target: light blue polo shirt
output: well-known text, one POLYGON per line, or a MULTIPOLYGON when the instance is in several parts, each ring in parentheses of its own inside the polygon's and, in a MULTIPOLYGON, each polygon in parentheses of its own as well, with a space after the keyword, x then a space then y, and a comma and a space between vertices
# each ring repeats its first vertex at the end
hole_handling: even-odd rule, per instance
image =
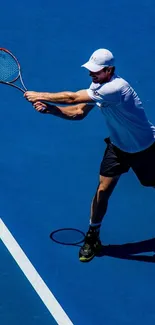
POLYGON ((105 117, 106 121, 110 134, 110 139, 113 144, 120 149, 126 152, 133 153, 141 151, 151 146, 155 140, 155 127, 151 124, 146 115, 141 101, 137 94, 127 81, 116 75, 114 75, 109 82, 102 84, 98 84, 92 83, 87 91, 90 98, 94 100, 96 104, 101 110, 105 117))

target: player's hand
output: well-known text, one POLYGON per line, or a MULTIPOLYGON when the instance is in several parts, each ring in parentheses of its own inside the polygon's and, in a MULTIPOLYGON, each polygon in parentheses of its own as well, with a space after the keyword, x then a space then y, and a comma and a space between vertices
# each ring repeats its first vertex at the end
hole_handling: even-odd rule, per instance
POLYGON ((43 113, 47 113, 48 105, 39 101, 38 101, 34 103, 33 102, 33 106, 38 112, 43 113))
POLYGON ((27 91, 24 93, 24 97, 29 101, 32 102, 36 102, 40 100, 40 93, 39 92, 31 91, 27 91))

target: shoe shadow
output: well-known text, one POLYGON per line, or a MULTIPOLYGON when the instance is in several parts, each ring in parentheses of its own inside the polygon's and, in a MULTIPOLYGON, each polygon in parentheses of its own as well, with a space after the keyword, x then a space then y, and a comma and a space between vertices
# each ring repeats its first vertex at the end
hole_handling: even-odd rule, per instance
POLYGON ((102 248, 100 252, 96 255, 97 257, 108 256, 116 258, 131 260, 141 261, 146 262, 150 262, 155 263, 155 254, 151 256, 143 254, 144 253, 151 253, 149 252, 155 253, 155 238, 153 238, 151 239, 139 242, 123 244, 121 245, 108 245, 106 246, 102 245, 102 248), (138 256, 134 254, 142 254, 138 256))

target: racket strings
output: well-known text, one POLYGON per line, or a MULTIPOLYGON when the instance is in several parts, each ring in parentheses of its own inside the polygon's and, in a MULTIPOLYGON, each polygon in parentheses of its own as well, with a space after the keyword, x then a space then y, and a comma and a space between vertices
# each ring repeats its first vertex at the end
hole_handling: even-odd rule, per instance
POLYGON ((5 82, 11 82, 18 78, 19 74, 19 67, 16 61, 9 53, 5 52, 2 50, 0 50, 0 81, 5 82))

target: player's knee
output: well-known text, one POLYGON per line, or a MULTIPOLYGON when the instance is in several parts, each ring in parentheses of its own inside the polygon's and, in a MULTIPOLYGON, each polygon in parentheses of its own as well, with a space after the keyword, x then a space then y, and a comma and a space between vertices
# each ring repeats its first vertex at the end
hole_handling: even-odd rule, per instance
POLYGON ((97 201, 108 202, 109 196, 107 189, 103 186, 101 186, 99 185, 96 195, 97 194, 96 198, 97 196, 97 201))
POLYGON ((98 191, 101 191, 107 193, 112 192, 116 185, 119 179, 119 176, 117 176, 113 178, 104 177, 100 176, 99 186, 98 187, 98 191))
POLYGON ((108 200, 108 199, 110 195, 110 185, 107 184, 103 182, 100 182, 98 188, 98 195, 100 198, 100 199, 104 200, 108 200))
POLYGON ((100 182, 98 186, 98 192, 106 192, 108 189, 107 183, 106 185, 104 182, 100 182))

